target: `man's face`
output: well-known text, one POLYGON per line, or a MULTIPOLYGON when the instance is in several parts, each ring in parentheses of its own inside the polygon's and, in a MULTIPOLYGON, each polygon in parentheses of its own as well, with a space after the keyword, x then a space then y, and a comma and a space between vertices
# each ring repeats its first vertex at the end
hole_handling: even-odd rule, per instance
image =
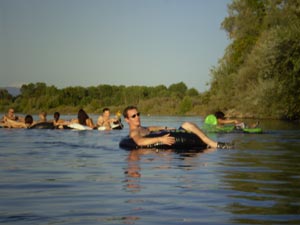
POLYGON ((9 109, 8 113, 8 117, 11 118, 15 117, 14 116, 14 110, 13 109, 9 109))
POLYGON ((109 118, 108 117, 110 116, 110 112, 111 111, 107 110, 103 112, 103 117, 109 118))
POLYGON ((130 109, 132 110, 128 110, 127 115, 128 113, 128 117, 126 118, 126 122, 131 126, 140 126, 140 113, 135 109, 130 109))

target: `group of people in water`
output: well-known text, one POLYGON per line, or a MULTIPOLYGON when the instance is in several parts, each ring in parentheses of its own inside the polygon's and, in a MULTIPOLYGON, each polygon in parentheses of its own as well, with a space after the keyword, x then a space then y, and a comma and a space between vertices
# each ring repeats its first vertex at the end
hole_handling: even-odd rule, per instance
MULTIPOLYGON (((48 121, 46 112, 39 113, 39 121, 33 121, 33 117, 29 114, 24 118, 14 115, 14 109, 10 108, 7 113, 2 119, 0 123, 0 126, 11 128, 31 128, 39 124, 47 123, 51 123, 54 128, 67 128, 71 123, 75 123, 92 128, 93 129, 102 128, 102 130, 109 130, 113 129, 113 124, 117 124, 123 128, 121 121, 121 114, 119 111, 114 118, 111 118, 109 108, 104 108, 96 123, 94 122, 82 108, 78 112, 77 118, 68 121, 60 119, 60 115, 59 112, 55 112, 53 116, 53 120, 48 121)), ((153 126, 145 127, 141 125, 140 114, 136 106, 127 106, 123 112, 123 116, 129 127, 129 137, 133 139, 138 146, 144 146, 159 143, 167 145, 173 145, 176 139, 168 134, 158 137, 147 137, 148 134, 154 131, 165 130, 174 130, 177 128, 171 128, 163 126, 153 126)), ((179 129, 196 134, 206 145, 212 148, 231 148, 232 146, 227 143, 223 143, 217 142, 209 138, 195 123, 189 122, 183 122, 179 129)), ((226 119, 224 113, 220 111, 214 113, 219 125, 229 124, 233 124, 238 127, 245 127, 244 123, 237 120, 232 120, 226 119)))
POLYGON ((122 128, 123 126, 121 122, 121 114, 119 111, 114 118, 111 118, 110 113, 110 108, 104 108, 96 123, 94 123, 92 118, 90 118, 86 112, 82 109, 79 110, 76 118, 69 120, 64 120, 60 118, 60 112, 54 112, 52 120, 47 120, 47 113, 42 111, 39 115, 39 120, 34 121, 32 115, 27 115, 23 117, 15 115, 14 109, 10 108, 6 114, 2 118, 0 122, 0 126, 6 128, 37 128, 37 127, 65 129, 72 123, 77 123, 89 127, 93 129, 101 128, 103 130, 110 130, 116 127, 122 128))

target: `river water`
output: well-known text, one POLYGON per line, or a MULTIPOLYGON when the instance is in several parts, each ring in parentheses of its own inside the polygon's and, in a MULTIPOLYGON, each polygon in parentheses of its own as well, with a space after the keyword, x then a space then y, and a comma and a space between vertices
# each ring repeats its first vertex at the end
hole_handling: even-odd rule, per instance
MULTIPOLYGON (((198 153, 180 154, 169 151, 155 151, 151 150, 127 151, 119 148, 118 144, 121 138, 128 134, 127 124, 123 130, 105 132, 99 131, 46 130, 0 129, 0 224, 47 224, 51 225, 80 224, 222 224, 300 224, 300 124, 277 121, 261 121, 261 125, 265 132, 261 134, 208 134, 211 138, 221 141, 233 141, 236 147, 231 150, 210 150, 198 153)), ((202 120, 196 117, 164 117, 142 117, 143 125, 165 125, 169 127, 178 127, 184 121, 193 121, 201 126, 202 120)))

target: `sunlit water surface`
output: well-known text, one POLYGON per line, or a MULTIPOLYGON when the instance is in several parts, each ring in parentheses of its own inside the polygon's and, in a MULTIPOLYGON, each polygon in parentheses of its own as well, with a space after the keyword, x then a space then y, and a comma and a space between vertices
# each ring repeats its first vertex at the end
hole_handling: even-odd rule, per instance
MULTIPOLYGON (((98 131, 46 130, 0 129, 0 224, 167 224, 300 224, 300 128, 297 124, 275 121, 260 121, 265 133, 261 134, 208 134, 211 138, 221 141, 235 141, 235 150, 212 150, 200 153, 180 154, 169 151, 142 150, 129 152, 119 148, 118 144, 121 138, 128 134, 127 124, 124 130, 106 132, 98 131)), ((201 126, 202 120, 196 117, 142 117, 143 125, 156 125, 161 124, 171 127, 178 127, 182 121, 193 121, 201 126)))

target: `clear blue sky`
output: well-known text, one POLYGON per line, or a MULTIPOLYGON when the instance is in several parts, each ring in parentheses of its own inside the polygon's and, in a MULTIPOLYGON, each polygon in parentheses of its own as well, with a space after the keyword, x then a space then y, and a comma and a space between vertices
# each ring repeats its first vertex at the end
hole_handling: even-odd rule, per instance
POLYGON ((168 86, 182 81, 190 88, 195 88, 201 92, 208 89, 206 83, 210 81, 210 69, 217 64, 229 42, 225 31, 220 29, 221 23, 227 15, 227 5, 232 1, 226 0, 0 0, 0 59, 1 87, 12 86, 19 86, 23 84, 41 82, 61 88, 69 86, 96 86, 100 84, 121 85, 139 85, 154 86, 162 84, 168 86))

